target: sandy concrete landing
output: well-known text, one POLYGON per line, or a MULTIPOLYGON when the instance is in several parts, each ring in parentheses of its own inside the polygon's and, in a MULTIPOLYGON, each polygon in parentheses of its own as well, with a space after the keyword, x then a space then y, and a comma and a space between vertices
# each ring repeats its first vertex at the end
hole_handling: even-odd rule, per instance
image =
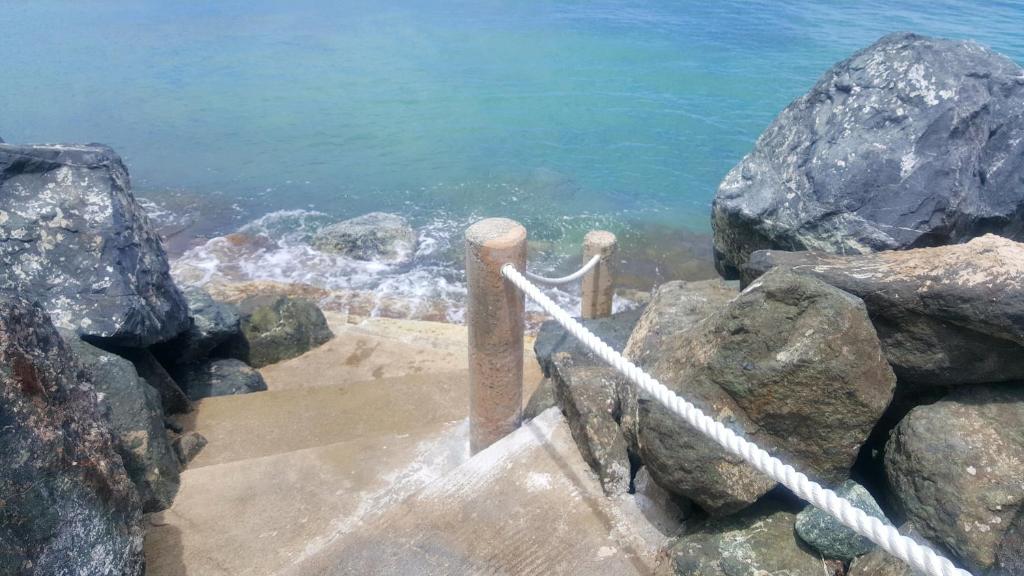
POLYGON ((490 574, 515 575, 637 575, 653 573, 656 552, 666 539, 646 521, 630 497, 611 501, 603 495, 600 485, 580 456, 564 420, 557 409, 551 409, 373 522, 361 525, 324 548, 324 552, 288 570, 288 576, 393 575, 465 575, 490 574))
MULTIPOLYGON (((328 311, 325 315, 335 338, 326 344, 299 357, 260 369, 270 390, 332 386, 344 386, 354 382, 428 373, 468 370, 468 339, 466 326, 434 322, 379 318, 359 319, 328 311)), ((524 345, 524 381, 528 391, 532 391, 542 376, 532 350, 533 338, 528 336, 524 345)))

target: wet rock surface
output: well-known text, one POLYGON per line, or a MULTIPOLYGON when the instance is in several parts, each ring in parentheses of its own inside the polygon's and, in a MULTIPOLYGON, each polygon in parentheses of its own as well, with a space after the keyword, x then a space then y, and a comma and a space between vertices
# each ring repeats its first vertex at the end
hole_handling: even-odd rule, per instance
POLYGON ((890 362, 901 381, 937 386, 995 382, 1024 379, 1024 244, 994 235, 986 235, 960 245, 846 257, 812 252, 756 251, 745 268, 745 280, 749 282, 769 269, 779 267, 816 278, 863 298, 890 362))
POLYGON ((216 347, 240 333, 240 318, 237 308, 232 304, 217 302, 202 288, 190 287, 183 290, 187 300, 191 324, 189 328, 170 341, 156 346, 153 350, 165 365, 186 364, 197 362, 206 358, 216 347))
POLYGON ((795 514, 774 502, 765 502, 732 517, 712 520, 683 537, 671 550, 674 569, 677 576, 726 576, 753 575, 822 576, 824 563, 817 555, 798 540, 794 532, 795 514))
MULTIPOLYGON (((891 399, 895 382, 861 300, 815 279, 783 271, 772 271, 712 315, 677 332, 671 329, 674 316, 658 303, 657 293, 627 344, 627 354, 657 379, 714 418, 824 483, 845 480, 860 448, 891 399)), ((632 405, 638 453, 654 479, 666 489, 689 498, 713 515, 731 514, 753 503, 776 484, 690 427, 655 400, 641 393, 632 405)))
POLYGON ((1015 62, 975 43, 932 38, 902 33, 889 35, 829 69, 809 92, 789 105, 758 139, 752 152, 727 174, 717 191, 712 210, 716 263, 721 273, 733 278, 752 252, 761 249, 810 250, 849 254, 957 243, 990 232, 1024 239, 1024 187, 1019 186, 1024 172, 1024 72, 1015 62))
POLYGON ((239 359, 255 367, 261 367, 295 357, 328 341, 333 337, 322 311, 312 301, 284 296, 251 296, 239 302, 238 307, 241 318, 241 334, 231 338, 215 350, 214 355, 239 359))
POLYGON ((267 390, 267 386, 262 376, 259 372, 243 362, 235 359, 213 359, 187 366, 176 372, 177 380, 181 382, 190 399, 194 401, 206 397, 248 393, 267 390))
POLYGON ((995 565, 997 552, 1024 503, 1024 387, 1017 383, 999 385, 962 387, 935 404, 915 408, 896 427, 886 447, 885 464, 887 476, 895 499, 908 518, 924 537, 949 549, 970 570, 981 573, 995 565))
POLYGON ((169 508, 179 487, 179 466, 164 427, 164 416, 158 392, 140 378, 131 362, 82 341, 71 331, 62 331, 62 336, 77 360, 87 371, 98 395, 100 405, 108 410, 117 449, 126 470, 140 496, 144 512, 151 512, 169 508))
MULTIPOLYGON (((795 527, 798 535, 801 539, 825 558, 849 561, 874 549, 875 545, 869 540, 861 536, 821 509, 809 505, 798 514, 795 527)), ((887 523, 886 517, 870 493, 863 487, 855 482, 847 480, 834 489, 836 494, 852 503, 855 507, 887 523)))
POLYGON ((357 260, 393 262, 403 262, 409 260, 415 253, 417 242, 417 234, 404 218, 393 214, 374 212, 325 227, 316 234, 312 241, 313 246, 324 251, 341 254, 357 260))
POLYGON ((0 289, 40 300, 57 326, 76 331, 86 339, 114 345, 144 347, 169 339, 189 327, 185 299, 172 281, 164 250, 146 215, 130 191, 129 176, 118 155, 103 145, 20 146, 0 144, 0 289))
POLYGON ((16 297, 0 294, 0 494, 4 503, 0 508, 0 574, 56 574, 78 576, 140 576, 144 570, 140 501, 117 453, 116 443, 91 383, 75 363, 72 355, 43 308, 16 297))

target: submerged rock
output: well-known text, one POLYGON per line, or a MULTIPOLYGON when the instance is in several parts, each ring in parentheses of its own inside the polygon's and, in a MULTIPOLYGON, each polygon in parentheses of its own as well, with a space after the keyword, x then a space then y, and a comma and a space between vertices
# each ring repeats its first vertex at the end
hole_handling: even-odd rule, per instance
POLYGON ((158 392, 140 378, 131 362, 112 353, 106 352, 80 340, 74 333, 66 332, 62 335, 77 359, 89 373, 101 404, 109 409, 111 425, 124 466, 136 488, 142 501, 143 511, 152 512, 170 507, 179 488, 179 465, 171 447, 164 425, 164 416, 158 392))
POLYGON ((141 576, 144 570, 143 543, 140 504, 135 489, 124 468, 106 418, 102 413, 93 387, 73 361, 73 356, 42 307, 16 297, 0 296, 0 502, 0 574, 54 574, 73 576, 141 576))
POLYGON ((241 317, 241 334, 230 339, 217 350, 217 354, 239 359, 257 368, 295 357, 323 344, 333 337, 322 311, 313 303, 307 300, 282 296, 252 296, 240 301, 238 306, 241 317))
POLYGON ((729 518, 711 520, 692 533, 686 534, 671 550, 676 576, 729 576, 752 575, 820 576, 824 573, 822 560, 799 541, 794 533, 795 515, 772 502, 766 502, 729 518))
POLYGON ((267 386, 262 376, 259 372, 243 362, 235 359, 213 359, 185 367, 176 375, 192 401, 207 397, 248 393, 267 390, 267 386))
POLYGON ((1014 384, 962 387, 935 404, 915 408, 897 425, 886 447, 885 464, 887 477, 896 501, 924 537, 948 548, 973 572, 982 573, 995 564, 997 550, 1024 504, 1024 386, 1014 384))
POLYGON ((219 345, 240 333, 240 317, 235 305, 215 301, 206 291, 200 288, 190 287, 185 290, 191 322, 190 328, 170 341, 156 346, 154 351, 166 366, 194 363, 204 359, 219 345))
POLYGON ((393 214, 374 212, 325 227, 316 234, 312 241, 313 246, 323 251, 337 253, 359 260, 391 262, 403 262, 411 259, 416 250, 417 236, 415 231, 404 218, 393 214))
POLYGON ((989 232, 1024 239, 1024 70, 1009 59, 972 42, 945 40, 902 33, 889 35, 829 69, 809 92, 791 103, 760 136, 752 152, 728 173, 718 188, 712 210, 716 264, 722 274, 733 278, 752 252, 761 249, 812 250, 848 254, 958 243, 989 232))
POLYGON ((193 431, 189 431, 183 433, 175 438, 171 444, 181 466, 186 467, 202 450, 207 445, 208 441, 202 434, 193 431))
MULTIPOLYGON (((815 279, 783 271, 771 271, 716 313, 689 326, 671 313, 671 304, 662 305, 657 294, 627 344, 627 355, 664 384, 719 421, 818 480, 832 484, 846 479, 860 448, 892 398, 895 381, 861 300, 815 279), (681 331, 671 330, 674 323, 684 327, 681 331)), ((639 455, 657 482, 670 491, 690 498, 712 515, 729 514, 750 505, 776 484, 713 442, 644 393, 625 403, 635 412, 633 426, 639 455)))
POLYGON ((167 258, 158 235, 152 229, 147 216, 130 191, 128 173, 118 156, 109 148, 99 145, 71 146, 19 146, 0 144, 0 288, 41 301, 56 325, 76 331, 86 339, 119 346, 142 347, 170 339, 188 327, 187 309, 184 298, 171 279, 167 258))
POLYGON ((985 235, 966 244, 855 256, 841 256, 809 252, 757 251, 743 270, 747 283, 771 268, 780 267, 817 278, 862 298, 875 325, 887 356, 901 382, 935 386, 998 382, 1024 379, 1024 244, 994 235, 985 235))
MULTIPOLYGON (((859 535, 826 512, 812 505, 809 505, 797 515, 796 532, 800 538, 826 558, 849 561, 856 557, 870 552, 875 546, 871 541, 859 535)), ((836 494, 852 503, 857 508, 887 523, 884 513, 867 490, 855 482, 849 480, 844 482, 834 490, 836 494)))

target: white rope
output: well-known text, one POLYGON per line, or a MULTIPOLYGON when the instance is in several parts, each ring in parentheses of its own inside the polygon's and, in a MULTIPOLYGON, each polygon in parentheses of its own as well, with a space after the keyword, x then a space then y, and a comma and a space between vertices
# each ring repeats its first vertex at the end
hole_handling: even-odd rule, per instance
POLYGON ((549 278, 540 276, 533 274, 528 271, 522 273, 529 279, 534 282, 550 286, 560 285, 569 283, 582 277, 601 261, 601 255, 595 255, 582 267, 574 273, 563 277, 555 278, 549 278))
POLYGON ((825 488, 710 417, 692 404, 676 394, 606 344, 552 301, 509 263, 500 270, 504 276, 538 304, 571 334, 592 351, 635 384, 685 420, 689 424, 772 479, 784 485, 800 497, 828 513, 859 534, 867 538, 894 556, 932 576, 972 576, 932 550, 899 533, 896 529, 865 513, 831 490, 825 488))

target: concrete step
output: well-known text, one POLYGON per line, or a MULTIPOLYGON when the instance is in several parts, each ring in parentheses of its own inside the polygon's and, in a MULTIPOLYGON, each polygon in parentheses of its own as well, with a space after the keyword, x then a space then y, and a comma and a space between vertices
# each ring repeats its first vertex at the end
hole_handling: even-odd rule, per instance
POLYGON ((655 569, 657 553, 667 538, 648 520, 631 496, 614 499, 605 498, 598 481, 580 456, 563 417, 553 408, 382 515, 340 534, 318 553, 287 570, 288 576, 393 575, 419 574, 424 575, 568 575, 573 574, 612 575, 651 574, 655 569))
POLYGON ((408 434, 431 425, 465 419, 468 415, 468 382, 466 372, 424 374, 366 381, 331 387, 322 386, 207 398, 198 402, 194 411, 178 419, 186 429, 198 431, 208 439, 208 445, 190 465, 190 469, 261 457, 363 438, 408 434))
POLYGON ((152 517, 145 541, 148 576, 263 576, 279 574, 307 557, 317 554, 324 545, 376 516, 468 459, 468 429, 466 421, 435 423, 401 434, 372 436, 305 449, 188 469, 182 475, 181 488, 172 508, 152 517))

